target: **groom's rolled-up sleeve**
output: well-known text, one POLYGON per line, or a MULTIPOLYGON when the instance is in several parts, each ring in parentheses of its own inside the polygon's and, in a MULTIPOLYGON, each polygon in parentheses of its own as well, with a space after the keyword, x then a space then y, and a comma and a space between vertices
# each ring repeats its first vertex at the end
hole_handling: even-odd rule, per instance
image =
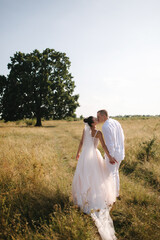
POLYGON ((113 133, 112 133, 110 128, 105 126, 102 127, 103 136, 104 134, 105 143, 111 156, 114 157, 115 149, 113 138, 113 133))

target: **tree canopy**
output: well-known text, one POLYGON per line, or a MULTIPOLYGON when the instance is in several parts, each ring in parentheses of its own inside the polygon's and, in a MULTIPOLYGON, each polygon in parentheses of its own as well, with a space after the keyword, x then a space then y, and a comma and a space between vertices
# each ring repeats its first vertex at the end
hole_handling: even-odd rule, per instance
POLYGON ((25 118, 37 118, 36 126, 41 126, 41 118, 50 119, 48 118, 61 119, 68 117, 74 117, 76 109, 79 105, 78 101, 79 95, 74 95, 75 83, 69 70, 71 63, 65 53, 58 52, 53 49, 46 48, 41 54, 38 50, 35 50, 31 53, 27 54, 18 52, 11 57, 11 61, 8 65, 9 73, 7 77, 0 75, 0 105, 1 117, 6 121, 13 121, 25 118))

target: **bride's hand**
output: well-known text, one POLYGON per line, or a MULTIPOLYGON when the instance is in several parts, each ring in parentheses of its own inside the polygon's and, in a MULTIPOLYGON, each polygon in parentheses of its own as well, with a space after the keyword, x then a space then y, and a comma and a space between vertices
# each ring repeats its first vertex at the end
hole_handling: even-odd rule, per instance
POLYGON ((77 154, 76 156, 76 160, 78 160, 80 155, 81 154, 77 154))
POLYGON ((110 156, 109 160, 111 164, 113 164, 118 163, 116 159, 114 157, 110 156))

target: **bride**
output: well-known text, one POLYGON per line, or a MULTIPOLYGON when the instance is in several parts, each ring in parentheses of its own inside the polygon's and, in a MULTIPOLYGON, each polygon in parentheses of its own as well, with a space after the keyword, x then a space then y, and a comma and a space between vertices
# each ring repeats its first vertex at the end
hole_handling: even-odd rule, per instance
POLYGON ((110 155, 104 141, 101 131, 96 130, 97 119, 91 116, 84 120, 85 126, 80 143, 78 149, 77 153, 76 158, 78 162, 74 176, 72 186, 72 193, 74 204, 78 205, 84 213, 90 214, 94 221, 103 240, 116 240, 113 222, 110 216, 109 211, 111 207, 116 200, 116 191, 114 188, 113 180, 106 166, 106 164, 101 154, 97 148, 100 140, 101 144, 110 161, 111 164, 117 164, 116 160, 110 155))

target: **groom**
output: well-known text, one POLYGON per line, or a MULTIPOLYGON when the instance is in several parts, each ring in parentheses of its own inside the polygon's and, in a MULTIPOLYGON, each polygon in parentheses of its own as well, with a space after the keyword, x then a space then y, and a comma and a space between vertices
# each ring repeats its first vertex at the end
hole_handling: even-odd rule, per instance
POLYGON ((121 162, 124 158, 125 157, 124 144, 124 135, 123 130, 119 122, 111 118, 109 118, 108 113, 106 110, 99 110, 97 113, 97 118, 99 123, 104 123, 102 127, 102 130, 104 137, 106 145, 111 156, 115 158, 118 161, 116 162, 109 162, 109 160, 106 154, 105 155, 105 156, 107 167, 112 174, 114 179, 114 183, 116 188, 116 195, 120 200, 119 191, 120 187, 119 180, 119 167, 121 162))

